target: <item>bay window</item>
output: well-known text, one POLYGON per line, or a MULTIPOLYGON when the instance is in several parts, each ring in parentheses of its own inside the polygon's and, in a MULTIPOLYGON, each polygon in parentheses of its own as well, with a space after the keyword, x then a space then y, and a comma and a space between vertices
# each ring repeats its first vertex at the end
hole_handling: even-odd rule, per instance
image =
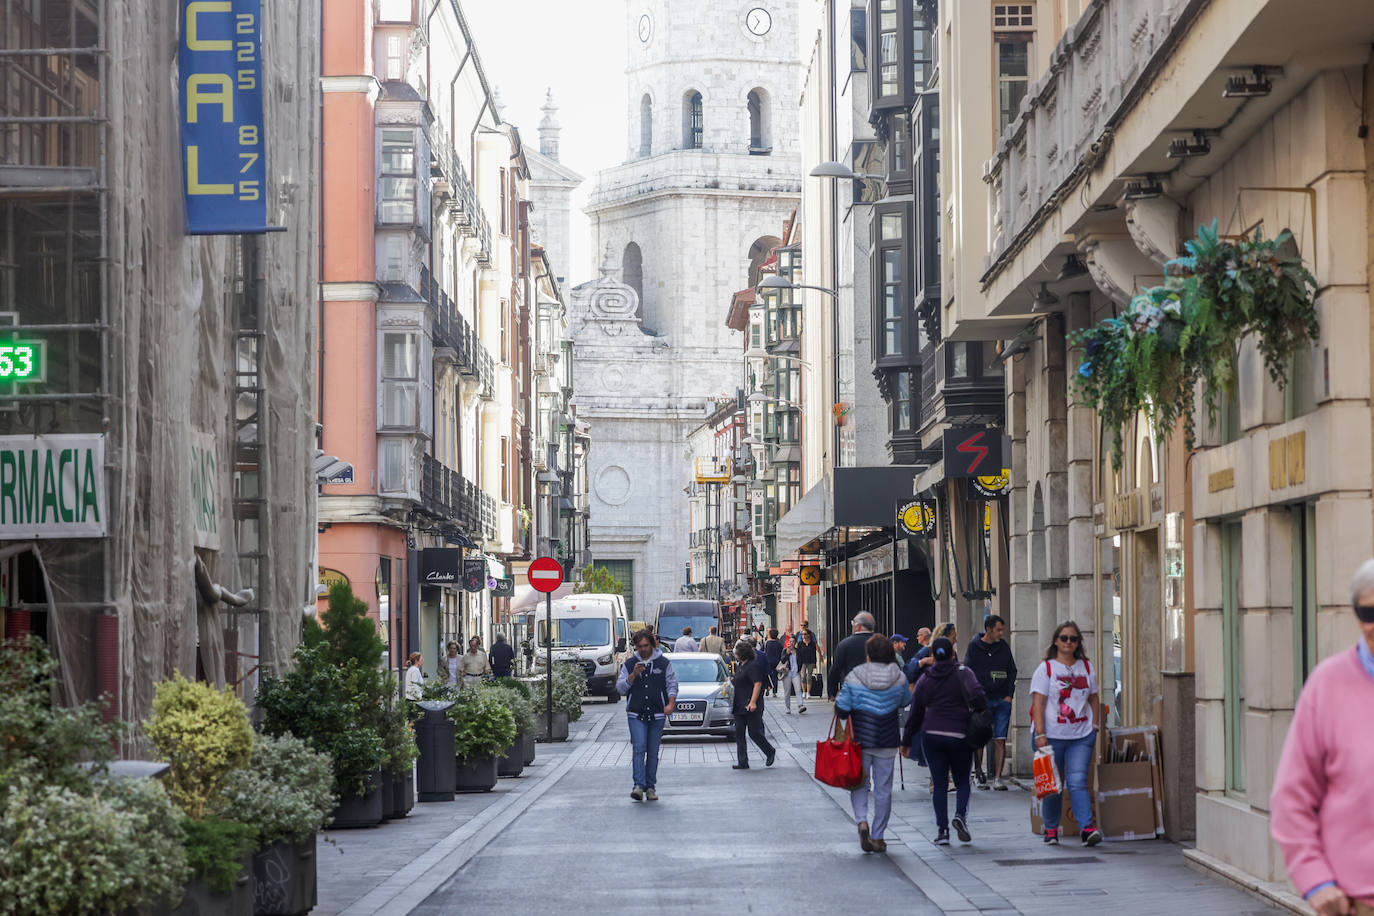
POLYGON ((382 424, 382 428, 415 428, 419 423, 418 408, 419 393, 418 374, 418 340, 416 334, 390 332, 382 334, 382 424))
POLYGON ((416 144, 414 129, 383 129, 382 133, 379 205, 380 222, 384 224, 414 224, 417 216, 416 144))

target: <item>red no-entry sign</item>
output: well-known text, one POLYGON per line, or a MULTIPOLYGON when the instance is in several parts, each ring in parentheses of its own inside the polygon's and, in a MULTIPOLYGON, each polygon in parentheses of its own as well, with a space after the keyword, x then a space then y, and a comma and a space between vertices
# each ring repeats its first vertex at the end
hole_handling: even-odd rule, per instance
POLYGON ((550 593, 558 589, 564 583, 564 571, 561 565, 554 559, 550 557, 541 557, 532 562, 528 571, 528 578, 531 586, 536 590, 543 593, 550 593))

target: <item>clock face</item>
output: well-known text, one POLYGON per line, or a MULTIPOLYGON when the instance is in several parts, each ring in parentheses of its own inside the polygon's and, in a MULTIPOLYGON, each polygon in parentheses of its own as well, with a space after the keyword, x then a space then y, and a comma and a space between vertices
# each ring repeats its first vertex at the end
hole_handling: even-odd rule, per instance
POLYGON ((638 25, 638 37, 641 42, 647 44, 652 36, 653 24, 651 17, 646 13, 640 17, 638 25))
POLYGON ((771 14, 765 9, 761 7, 755 7, 746 14, 746 26, 751 33, 757 36, 763 36, 770 31, 772 24, 771 14))

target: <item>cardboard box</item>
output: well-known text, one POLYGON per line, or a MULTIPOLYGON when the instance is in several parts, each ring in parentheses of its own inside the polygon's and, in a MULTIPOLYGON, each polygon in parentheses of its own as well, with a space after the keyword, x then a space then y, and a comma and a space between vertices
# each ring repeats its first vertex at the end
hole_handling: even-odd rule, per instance
POLYGON ((1112 729, 1100 744, 1099 762, 1095 768, 1097 784, 1094 800, 1100 819, 1098 823, 1107 839, 1116 840, 1152 839, 1163 834, 1162 775, 1157 726, 1112 729))

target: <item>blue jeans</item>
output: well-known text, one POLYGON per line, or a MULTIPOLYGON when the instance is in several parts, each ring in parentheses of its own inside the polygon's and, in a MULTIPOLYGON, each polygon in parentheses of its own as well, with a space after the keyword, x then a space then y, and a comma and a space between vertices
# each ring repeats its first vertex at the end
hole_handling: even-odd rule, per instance
POLYGON ((921 738, 932 779, 932 800, 937 826, 942 829, 948 829, 948 800, 947 789, 948 781, 952 778, 956 788, 956 815, 966 818, 971 794, 971 770, 973 751, 964 738, 922 733, 921 738))
MULTIPOLYGON (((1058 768, 1068 790, 1075 818, 1083 831, 1093 824, 1091 798, 1088 787, 1088 772, 1092 760, 1096 736, 1095 730, 1079 739, 1049 739, 1058 768)), ((1041 800, 1041 812, 1045 829, 1055 829, 1059 827, 1062 815, 1062 793, 1041 800)))
POLYGON ((988 708, 994 713, 994 740, 1008 738, 1012 709, 1012 700, 1008 698, 996 700, 988 700, 988 708))
POLYGON ((648 721, 642 720, 632 714, 628 719, 629 728, 632 744, 632 760, 634 785, 647 789, 656 788, 656 776, 658 767, 659 749, 667 718, 654 718, 648 721))

